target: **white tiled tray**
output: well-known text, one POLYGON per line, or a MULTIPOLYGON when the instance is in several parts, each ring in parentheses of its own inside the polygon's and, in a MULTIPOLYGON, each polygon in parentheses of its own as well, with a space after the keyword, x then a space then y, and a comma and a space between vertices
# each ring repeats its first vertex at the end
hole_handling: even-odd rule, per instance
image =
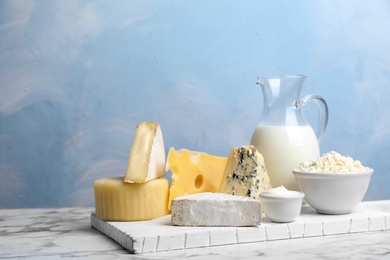
POLYGON ((148 221, 130 222, 108 222, 98 219, 94 213, 91 214, 91 225, 95 228, 114 240, 133 254, 183 249, 190 248, 209 247, 221 245, 236 244, 254 242, 263 242, 284 239, 291 239, 342 234, 390 230, 390 200, 388 201, 373 201, 360 203, 356 209, 349 214, 343 215, 325 215, 317 214, 314 209, 308 206, 304 206, 300 215, 294 222, 283 224, 270 222, 265 215, 261 224, 256 227, 190 227, 174 226, 170 224, 170 215, 148 221))

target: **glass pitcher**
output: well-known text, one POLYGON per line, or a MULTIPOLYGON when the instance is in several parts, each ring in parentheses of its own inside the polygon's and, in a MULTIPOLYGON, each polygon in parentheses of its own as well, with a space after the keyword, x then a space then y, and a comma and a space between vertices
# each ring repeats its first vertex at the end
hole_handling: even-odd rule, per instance
POLYGON ((257 82, 262 88, 264 100, 264 108, 262 117, 253 133, 251 140, 251 144, 257 147, 264 157, 266 169, 270 178, 271 184, 274 188, 282 185, 289 190, 300 190, 292 172, 292 169, 298 166, 301 162, 311 160, 320 157, 320 150, 319 146, 326 130, 328 119, 328 107, 326 102, 320 95, 308 95, 302 98, 300 97, 303 84, 306 78, 304 75, 284 75, 279 76, 259 78, 257 82), (318 124, 315 131, 307 121, 303 113, 302 109, 311 99, 317 103, 318 113, 318 124))

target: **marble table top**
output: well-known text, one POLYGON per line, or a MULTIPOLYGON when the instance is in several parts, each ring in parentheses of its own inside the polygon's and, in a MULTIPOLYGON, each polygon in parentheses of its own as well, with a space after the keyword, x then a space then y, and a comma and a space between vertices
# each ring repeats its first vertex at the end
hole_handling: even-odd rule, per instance
POLYGON ((0 209, 0 259, 72 259, 77 258, 108 259, 128 258, 133 259, 240 259, 290 259, 390 259, 390 231, 369 232, 343 235, 336 235, 262 242, 180 250, 137 254, 131 254, 117 243, 97 230, 91 227, 90 218, 93 208, 55 208, 53 209, 0 209))

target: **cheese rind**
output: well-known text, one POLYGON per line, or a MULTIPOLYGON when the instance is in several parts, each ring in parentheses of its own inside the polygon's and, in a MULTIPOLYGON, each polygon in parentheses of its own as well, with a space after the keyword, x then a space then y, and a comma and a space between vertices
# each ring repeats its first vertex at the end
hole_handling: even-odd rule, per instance
POLYGON ((264 163, 264 159, 262 155, 255 146, 251 145, 247 146, 235 147, 231 150, 224 173, 219 192, 224 193, 249 197, 255 199, 260 200, 260 193, 271 188, 270 180, 264 163))
POLYGON ((165 175, 165 150, 161 128, 159 124, 155 122, 142 122, 137 125, 137 128, 133 143, 129 153, 128 166, 124 181, 130 183, 143 183, 147 181, 161 177, 165 175))
POLYGON ((204 192, 203 193, 187 195, 175 198, 172 202, 171 218, 171 222, 173 225, 186 226, 255 226, 260 224, 262 212, 260 201, 246 197, 227 194, 204 192))
POLYGON ((96 216, 100 219, 107 221, 129 221, 148 220, 170 214, 167 207, 169 191, 169 181, 164 178, 155 179, 147 182, 138 184, 132 183, 127 183, 123 181, 123 177, 112 177, 110 178, 105 178, 94 181, 95 204, 96 210, 96 216))
POLYGON ((181 149, 176 151, 172 146, 169 151, 166 166, 166 171, 171 170, 172 174, 172 185, 170 189, 170 194, 168 208, 170 209, 171 202, 174 198, 185 195, 206 192, 218 192, 222 179, 227 160, 226 157, 215 156, 202 152, 191 151, 187 149, 181 149))

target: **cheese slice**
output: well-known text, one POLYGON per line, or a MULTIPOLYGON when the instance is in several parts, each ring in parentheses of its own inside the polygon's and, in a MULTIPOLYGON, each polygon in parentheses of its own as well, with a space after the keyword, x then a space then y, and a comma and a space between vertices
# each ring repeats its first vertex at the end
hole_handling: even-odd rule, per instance
POLYGON ((205 192, 203 193, 187 195, 176 198, 172 201, 171 222, 173 225, 186 226, 255 226, 260 224, 262 213, 260 201, 246 197, 227 194, 205 192))
POLYGON ((147 181, 161 177, 165 175, 165 151, 162 133, 160 125, 155 122, 144 122, 138 124, 136 132, 129 156, 127 172, 124 181, 130 183, 143 183, 147 181))
POLYGON ((112 177, 96 180, 94 183, 95 202, 96 212, 96 216, 100 219, 107 221, 129 221, 148 220, 170 214, 167 207, 169 190, 169 181, 164 178, 160 178, 148 181, 147 183, 135 184, 123 182, 123 177, 112 177))
POLYGON ((255 199, 260 200, 260 193, 271 188, 271 184, 264 162, 263 156, 254 145, 247 146, 235 147, 231 150, 224 173, 219 192, 224 193, 249 197, 255 199))
POLYGON ((183 149, 176 151, 172 146, 169 151, 166 166, 166 171, 171 170, 172 174, 172 185, 170 189, 170 195, 168 207, 170 210, 171 201, 175 198, 183 195, 192 194, 203 192, 218 192, 222 179, 222 178, 227 161, 226 157, 215 156, 202 152, 191 151, 187 149, 183 149))

